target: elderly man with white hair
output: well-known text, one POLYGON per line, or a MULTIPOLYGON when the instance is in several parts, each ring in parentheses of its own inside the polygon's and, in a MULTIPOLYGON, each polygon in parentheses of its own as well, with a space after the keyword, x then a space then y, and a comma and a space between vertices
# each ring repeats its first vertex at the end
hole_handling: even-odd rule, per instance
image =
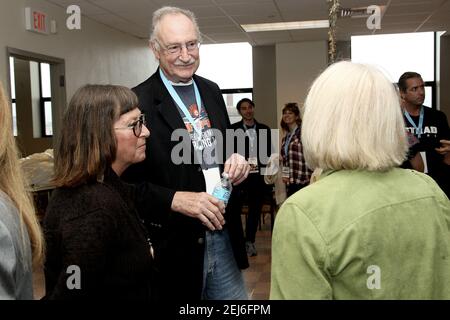
POLYGON ((162 297, 168 299, 248 299, 241 270, 248 266, 240 214, 225 213, 225 203, 212 196, 214 186, 221 181, 221 173, 227 173, 231 182, 236 186, 247 178, 250 168, 245 158, 237 154, 221 159, 220 155, 225 149, 221 137, 225 137, 225 131, 230 125, 226 107, 218 85, 195 74, 199 66, 201 36, 194 14, 190 11, 174 7, 163 7, 154 12, 150 45, 154 55, 159 62, 159 68, 151 77, 133 89, 138 96, 141 109, 145 115, 151 130, 145 162, 132 168, 125 175, 130 181, 147 183, 151 195, 147 203, 141 203, 140 208, 143 217, 149 212, 160 212, 164 218, 160 220, 149 219, 145 221, 154 242, 156 259, 159 263, 162 297), (183 146, 183 156, 173 159, 180 153, 177 146, 183 146))

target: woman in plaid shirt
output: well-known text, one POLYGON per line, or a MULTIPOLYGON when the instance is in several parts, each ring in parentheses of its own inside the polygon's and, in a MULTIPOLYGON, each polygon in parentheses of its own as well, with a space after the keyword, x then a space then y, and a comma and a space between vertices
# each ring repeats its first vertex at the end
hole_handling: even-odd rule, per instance
POLYGON ((307 166, 303 155, 303 151, 300 134, 301 132, 301 122, 299 109, 297 103, 287 103, 282 111, 281 127, 285 134, 282 140, 281 152, 283 181, 286 185, 288 198, 290 196, 305 186, 309 184, 312 172, 307 166))

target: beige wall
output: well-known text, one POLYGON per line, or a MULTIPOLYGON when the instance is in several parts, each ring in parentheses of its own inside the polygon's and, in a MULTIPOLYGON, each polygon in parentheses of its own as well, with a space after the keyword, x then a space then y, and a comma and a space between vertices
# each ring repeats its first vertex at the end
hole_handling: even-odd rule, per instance
MULTIPOLYGON (((312 82, 327 66, 327 42, 305 42, 253 47, 253 97, 256 106, 255 115, 258 120, 273 129, 279 129, 279 125, 281 118, 281 110, 286 102, 295 101, 302 105, 310 86, 312 82)), ((280 134, 272 134, 272 144, 275 149, 279 151, 280 140, 283 136, 280 134)))
POLYGON ((313 81, 327 66, 327 41, 315 41, 313 42, 285 43, 276 45, 276 63, 277 91, 278 123, 281 117, 281 111, 285 103, 290 102, 296 102, 302 107, 308 91, 313 81))
POLYGON ((440 88, 440 110, 447 114, 447 119, 450 121, 450 35, 441 37, 440 54, 440 83, 438 84, 440 88))
POLYGON ((256 119, 272 128, 277 128, 277 103, 276 80, 276 61, 275 46, 257 46, 252 49, 253 55, 253 99, 256 105, 255 114, 256 119))
POLYGON ((312 82, 327 66, 327 43, 323 41, 308 42, 288 43, 271 46, 257 46, 253 48, 253 95, 256 106, 256 118, 272 128, 278 128, 281 117, 281 111, 285 103, 294 101, 302 105, 312 82))
MULTIPOLYGON (((78 88, 87 83, 112 84, 118 84, 130 87, 137 85, 151 75, 157 67, 157 63, 147 45, 147 41, 138 39, 127 34, 120 32, 82 16, 81 21, 81 30, 68 30, 66 26, 67 15, 64 9, 42 0, 0 0, 0 80, 5 88, 9 89, 9 59, 7 51, 7 47, 46 56, 63 59, 65 63, 65 71, 59 73, 65 75, 65 95, 61 95, 62 99, 55 99, 53 106, 53 121, 54 135, 58 134, 59 122, 66 104, 78 88), (52 19, 57 21, 58 30, 57 34, 43 35, 25 30, 25 10, 27 6, 43 11, 52 19)), ((18 110, 18 122, 24 122, 20 126, 18 141, 25 155, 36 152, 41 152, 52 145, 52 139, 46 138, 32 138, 31 109, 27 110, 18 110)), ((20 101, 26 102, 30 100, 28 96, 18 97, 18 109, 20 101)), ((52 85, 59 83, 57 78, 52 85)))
POLYGON ((156 68, 157 64, 147 46, 147 41, 138 39, 124 33, 112 29, 82 16, 81 25, 82 30, 67 30, 66 25, 66 20, 68 16, 63 9, 48 2, 40 0, 0 0, 1 4, 0 17, 0 80, 6 87, 8 63, 6 47, 10 47, 64 59, 66 70, 66 80, 67 99, 69 100, 77 88, 87 83, 104 83, 121 84, 127 86, 134 86, 148 77, 156 68), (44 11, 51 17, 57 21, 58 31, 57 35, 43 35, 31 32, 25 30, 25 17, 24 10, 27 6, 44 11))

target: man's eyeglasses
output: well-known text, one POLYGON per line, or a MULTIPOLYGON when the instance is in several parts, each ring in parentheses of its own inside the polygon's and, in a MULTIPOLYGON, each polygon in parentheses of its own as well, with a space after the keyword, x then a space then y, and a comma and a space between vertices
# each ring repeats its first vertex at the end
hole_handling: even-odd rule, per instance
POLYGON ((141 135, 142 131, 142 126, 144 125, 146 126, 147 125, 145 117, 145 114, 140 114, 139 118, 138 119, 127 126, 125 127, 118 127, 113 129, 132 129, 135 136, 138 137, 141 135))
POLYGON ((188 52, 192 52, 200 48, 200 42, 197 40, 190 41, 184 44, 175 44, 167 46, 162 45, 158 40, 156 40, 162 49, 166 51, 170 54, 179 54, 183 51, 182 50, 184 46, 186 48, 188 52))

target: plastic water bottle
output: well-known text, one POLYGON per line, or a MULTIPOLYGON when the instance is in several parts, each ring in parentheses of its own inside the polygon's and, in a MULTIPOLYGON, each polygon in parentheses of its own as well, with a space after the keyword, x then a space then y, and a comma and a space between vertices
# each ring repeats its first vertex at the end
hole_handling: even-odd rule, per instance
POLYGON ((221 181, 219 181, 216 185, 212 194, 215 197, 220 200, 224 202, 226 206, 228 202, 231 195, 232 189, 232 185, 230 181, 229 177, 227 173, 223 173, 222 176, 221 181))

